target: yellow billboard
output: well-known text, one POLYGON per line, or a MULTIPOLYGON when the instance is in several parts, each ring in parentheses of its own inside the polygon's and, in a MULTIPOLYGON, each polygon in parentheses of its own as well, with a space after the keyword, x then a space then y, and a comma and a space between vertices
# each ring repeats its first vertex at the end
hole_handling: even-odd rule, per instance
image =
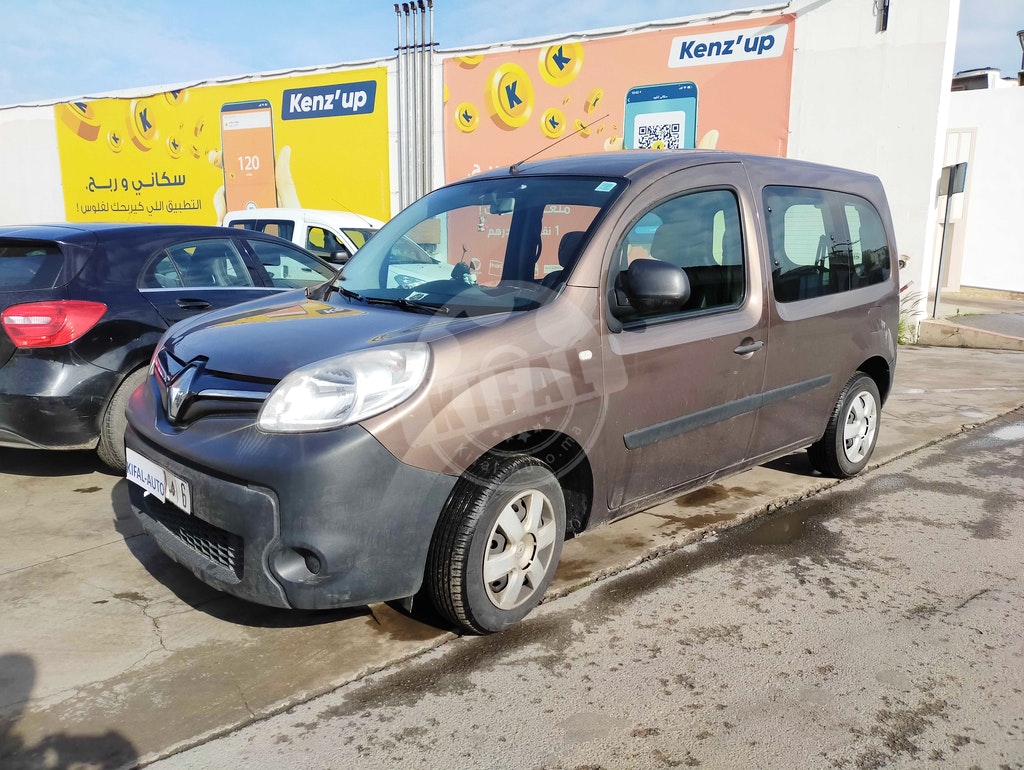
POLYGON ((187 88, 136 98, 107 98, 55 105, 65 214, 68 221, 160 222, 165 223, 219 224, 227 210, 281 206, 352 211, 386 221, 390 216, 390 193, 386 67, 187 88))

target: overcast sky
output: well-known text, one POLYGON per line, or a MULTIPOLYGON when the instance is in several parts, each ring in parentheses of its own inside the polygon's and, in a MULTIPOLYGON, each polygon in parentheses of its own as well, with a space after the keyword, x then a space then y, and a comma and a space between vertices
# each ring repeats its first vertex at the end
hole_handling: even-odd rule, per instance
MULTIPOLYGON (((390 0, 119 0, 0 0, 0 105, 95 95, 116 90, 193 82, 225 76, 373 59, 392 55, 397 38, 397 18, 390 0)), ((485 44, 769 4, 748 0, 581 0, 572 2, 548 0, 435 0, 434 30, 441 49, 485 44)), ((990 66, 1000 68, 1005 76, 1014 76, 1021 63, 1021 49, 1014 32, 1024 28, 1024 0, 962 0, 955 68, 959 70, 990 66)))

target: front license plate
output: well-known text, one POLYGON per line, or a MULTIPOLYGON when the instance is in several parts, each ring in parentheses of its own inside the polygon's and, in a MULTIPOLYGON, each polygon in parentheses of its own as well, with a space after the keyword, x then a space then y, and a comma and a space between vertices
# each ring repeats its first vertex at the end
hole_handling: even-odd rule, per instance
POLYGON ((128 448, 126 452, 126 478, 162 502, 169 502, 187 513, 191 513, 191 495, 188 483, 132 449, 128 448))

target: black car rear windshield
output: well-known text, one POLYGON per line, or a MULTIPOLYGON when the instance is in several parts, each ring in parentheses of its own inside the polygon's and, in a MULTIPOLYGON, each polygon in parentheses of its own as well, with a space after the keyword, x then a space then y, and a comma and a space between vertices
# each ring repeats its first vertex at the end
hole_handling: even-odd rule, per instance
POLYGON ((0 240, 0 292, 32 289, 53 288, 63 265, 63 256, 58 246, 52 243, 7 242, 0 240))

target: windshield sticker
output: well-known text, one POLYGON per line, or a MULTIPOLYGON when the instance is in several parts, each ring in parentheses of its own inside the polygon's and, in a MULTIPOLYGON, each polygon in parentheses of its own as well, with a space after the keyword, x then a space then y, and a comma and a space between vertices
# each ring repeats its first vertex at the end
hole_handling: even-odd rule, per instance
POLYGON ((428 296, 428 293, 418 292, 411 292, 406 298, 407 301, 418 301, 422 300, 428 296))
POLYGON ((596 192, 608 192, 612 190, 616 187, 616 182, 604 181, 598 185, 595 189, 596 192))

